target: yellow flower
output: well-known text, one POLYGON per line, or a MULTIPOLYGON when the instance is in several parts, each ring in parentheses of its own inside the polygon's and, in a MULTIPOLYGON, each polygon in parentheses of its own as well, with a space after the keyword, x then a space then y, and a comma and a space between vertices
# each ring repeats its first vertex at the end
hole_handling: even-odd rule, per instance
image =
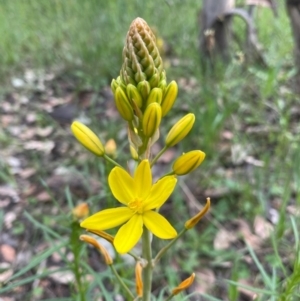
POLYGON ((136 244, 142 236, 144 226, 155 235, 162 239, 169 239, 173 238, 177 235, 176 231, 164 217, 157 212, 152 210, 162 206, 170 196, 174 189, 177 181, 174 176, 168 176, 164 177, 152 185, 152 176, 149 161, 144 159, 138 166, 133 177, 122 168, 118 167, 113 168, 109 175, 108 180, 109 185, 114 196, 124 207, 113 208, 104 210, 97 213, 88 218, 81 223, 81 227, 91 230, 104 230, 116 227, 123 224, 117 233, 114 239, 114 245, 117 251, 122 254, 129 252, 136 244))

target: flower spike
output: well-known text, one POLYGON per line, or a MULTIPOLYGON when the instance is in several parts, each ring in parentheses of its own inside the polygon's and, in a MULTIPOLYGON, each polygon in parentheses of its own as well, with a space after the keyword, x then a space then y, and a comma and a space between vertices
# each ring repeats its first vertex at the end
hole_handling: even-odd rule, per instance
POLYGON ((162 73, 163 69, 162 62, 156 43, 156 39, 152 31, 146 22, 141 18, 136 18, 131 24, 128 33, 127 32, 126 44, 123 50, 123 63, 120 76, 122 81, 126 85, 131 83, 135 85, 145 80, 149 81, 152 88, 157 85, 153 84, 162 80, 162 73))

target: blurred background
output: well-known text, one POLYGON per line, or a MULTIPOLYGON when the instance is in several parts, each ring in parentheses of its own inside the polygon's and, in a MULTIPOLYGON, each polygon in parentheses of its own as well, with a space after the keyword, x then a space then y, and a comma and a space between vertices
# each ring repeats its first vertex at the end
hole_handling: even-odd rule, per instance
MULTIPOLYGON (((107 185, 107 176, 112 166, 94 157, 79 145, 72 136, 69 126, 76 119, 88 125, 105 142, 113 139, 117 146, 113 154, 118 162, 126 166, 129 155, 125 122, 118 117, 110 87, 111 80, 118 77, 122 62, 122 50, 130 23, 137 17, 145 19, 155 34, 167 74, 167 81, 176 80, 179 86, 179 96, 172 111, 165 118, 156 152, 163 148, 163 138, 174 123, 187 112, 196 114, 196 122, 191 134, 176 148, 171 149, 162 157, 154 171, 156 178, 169 170, 173 161, 180 153, 199 148, 207 154, 203 164, 191 175, 180 178, 178 187, 162 211, 178 231, 182 228, 182 223, 201 209, 207 196, 213 201, 210 213, 171 250, 158 267, 153 293, 157 300, 164 300, 164 295, 192 272, 196 273, 195 285, 186 293, 173 300, 300 300, 297 285, 300 274, 299 248, 300 118, 299 91, 300 7, 299 0, 276 1, 224 1, 206 0, 202 1, 156 0, 151 1, 55 0, 0 0, 0 285, 0 300, 127 300, 111 278, 110 272, 97 252, 77 240, 84 231, 79 228, 76 205, 86 202, 92 213, 116 204, 107 185)), ((134 285, 134 276, 127 257, 123 260, 116 256, 116 267, 127 282, 134 285)), ((159 250, 164 244, 154 240, 154 251, 159 250)))

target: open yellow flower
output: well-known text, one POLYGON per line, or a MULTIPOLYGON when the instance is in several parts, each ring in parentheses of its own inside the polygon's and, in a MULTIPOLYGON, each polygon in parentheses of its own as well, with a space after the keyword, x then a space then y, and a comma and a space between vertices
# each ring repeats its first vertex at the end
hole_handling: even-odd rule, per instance
POLYGON ((117 251, 122 254, 126 253, 133 248, 142 236, 144 226, 155 235, 162 239, 170 239, 176 236, 177 232, 163 216, 157 212, 152 210, 162 206, 170 196, 174 189, 177 181, 174 176, 168 176, 164 177, 152 185, 152 177, 150 165, 148 160, 143 160, 138 166, 133 177, 123 169, 119 167, 113 168, 109 175, 108 180, 113 196, 126 207, 113 208, 104 210, 97 213, 88 218, 81 223, 81 227, 91 230, 106 230, 123 224, 116 234, 114 241, 114 245, 117 251))

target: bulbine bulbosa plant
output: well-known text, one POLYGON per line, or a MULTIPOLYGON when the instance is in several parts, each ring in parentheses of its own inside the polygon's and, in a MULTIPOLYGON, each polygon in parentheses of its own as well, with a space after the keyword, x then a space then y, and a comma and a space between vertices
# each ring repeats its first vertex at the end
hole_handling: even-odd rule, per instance
MULTIPOLYGON (((175 81, 168 83, 162 60, 157 47, 155 36, 145 21, 139 17, 132 22, 127 35, 126 42, 123 52, 123 64, 119 76, 112 80, 111 86, 114 96, 116 107, 122 118, 127 122, 130 155, 136 162, 136 170, 128 170, 127 166, 123 167, 108 154, 98 136, 90 129, 78 121, 73 122, 71 129, 74 135, 81 144, 95 155, 110 162, 115 166, 110 172, 108 178, 108 183, 113 195, 120 204, 119 207, 106 209, 92 215, 81 222, 81 227, 109 241, 118 253, 123 254, 127 253, 135 259, 136 284, 134 290, 124 283, 114 267, 112 258, 106 249, 91 235, 81 235, 80 239, 96 247, 103 256, 122 287, 131 300, 151 301, 151 294, 153 270, 163 256, 185 232, 194 227, 208 210, 210 206, 209 198, 203 209, 195 216, 186 221, 182 230, 178 233, 165 217, 159 213, 160 208, 165 204, 175 188, 178 176, 186 175, 194 170, 201 164, 205 157, 204 151, 196 150, 190 150, 178 157, 174 162, 170 172, 161 177, 157 182, 153 183, 152 178, 152 167, 166 150, 174 146, 187 136, 193 126, 195 119, 194 114, 190 113, 178 120, 169 131, 164 141, 164 146, 156 156, 152 156, 151 151, 153 144, 159 139, 160 127, 163 123, 163 119, 172 108, 177 97, 178 87, 175 81), (152 254, 152 244, 153 236, 159 239, 167 240, 166 245, 156 254, 152 254), (142 249, 141 254, 136 254, 132 249, 141 239, 142 249), (120 227, 114 237, 104 231, 116 227, 120 227)), ((192 284, 195 274, 193 274, 172 290, 166 298, 168 300, 192 284)))

